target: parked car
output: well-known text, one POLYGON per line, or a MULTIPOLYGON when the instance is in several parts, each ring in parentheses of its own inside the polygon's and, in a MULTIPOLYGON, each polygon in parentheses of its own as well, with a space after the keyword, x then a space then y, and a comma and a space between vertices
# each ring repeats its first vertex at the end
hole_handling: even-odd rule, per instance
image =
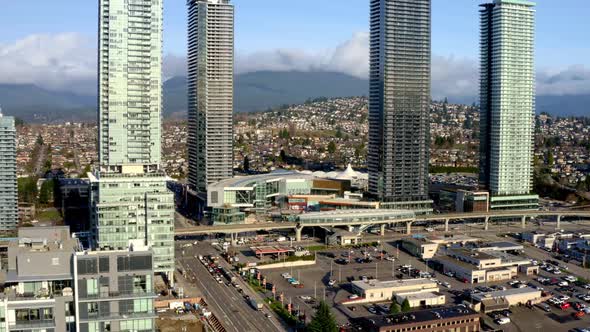
POLYGON ((539 307, 544 311, 547 312, 551 312, 551 307, 545 303, 541 303, 540 305, 539 303, 539 307))
POLYGON ((500 318, 499 318, 495 320, 496 324, 501 325, 509 324, 511 322, 510 318, 506 317, 502 317, 500 318))

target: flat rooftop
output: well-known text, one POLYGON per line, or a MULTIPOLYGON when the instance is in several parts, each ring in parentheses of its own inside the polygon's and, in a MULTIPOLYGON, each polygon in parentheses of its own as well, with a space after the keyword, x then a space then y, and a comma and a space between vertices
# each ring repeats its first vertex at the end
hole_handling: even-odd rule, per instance
POLYGON ((449 249, 448 254, 451 255, 454 253, 461 256, 470 257, 474 259, 479 260, 495 259, 499 257, 483 252, 460 248, 456 249, 454 248, 450 250, 449 249))
POLYGON ((419 288, 420 287, 425 288, 423 287, 437 286, 436 282, 423 278, 419 278, 417 279, 394 280, 386 281, 381 281, 376 279, 368 280, 367 282, 360 280, 356 280, 351 282, 353 286, 357 287, 363 290, 377 289, 388 288, 411 287, 419 288))
POLYGON ((427 236, 428 240, 435 242, 444 242, 448 243, 459 242, 473 242, 480 241, 480 239, 478 238, 462 234, 452 234, 454 235, 446 236, 427 236))
POLYGON ((438 298, 445 295, 439 292, 425 292, 423 293, 409 293, 411 294, 405 293, 397 293, 398 296, 406 298, 409 300, 424 300, 438 298))
POLYGON ((486 243, 479 248, 497 248, 501 250, 519 250, 525 248, 521 245, 516 243, 505 241, 499 241, 501 242, 496 242, 486 243))
POLYGON ((251 188, 259 182, 263 182, 274 181, 284 179, 296 179, 307 180, 320 179, 312 175, 293 171, 279 170, 273 172, 264 174, 235 177, 223 180, 209 185, 210 190, 218 190, 226 188, 251 188))
POLYGON ((364 317, 360 319, 362 325, 378 328, 390 326, 399 326, 409 324, 421 323, 425 322, 436 321, 443 319, 460 318, 468 316, 480 316, 474 311, 465 306, 459 305, 461 306, 447 307, 434 309, 430 309, 398 314, 390 316, 378 316, 364 317))
POLYGON ((448 263, 456 265, 470 271, 475 271, 484 270, 479 268, 476 265, 464 262, 454 258, 446 256, 436 256, 435 259, 443 264, 448 263))
POLYGON ((508 296, 517 295, 532 294, 538 293, 540 298, 541 291, 530 287, 523 288, 512 288, 502 291, 497 291, 482 293, 473 294, 472 297, 474 300, 481 301, 485 299, 503 298, 508 296))

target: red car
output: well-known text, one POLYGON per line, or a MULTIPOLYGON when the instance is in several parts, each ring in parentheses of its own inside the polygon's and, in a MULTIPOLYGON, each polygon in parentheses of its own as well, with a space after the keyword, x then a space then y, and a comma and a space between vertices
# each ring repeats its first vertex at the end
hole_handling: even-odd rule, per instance
POLYGON ((572 316, 576 318, 580 318, 584 316, 585 315, 584 311, 579 311, 572 314, 572 316))
POLYGON ((560 307, 562 310, 566 310, 570 308, 571 307, 570 303, 566 303, 568 302, 561 304, 560 307))

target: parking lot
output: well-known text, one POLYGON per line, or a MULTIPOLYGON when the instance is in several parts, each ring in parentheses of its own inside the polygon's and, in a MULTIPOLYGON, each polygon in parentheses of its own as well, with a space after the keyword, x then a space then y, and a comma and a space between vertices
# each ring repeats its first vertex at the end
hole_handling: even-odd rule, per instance
MULTIPOLYGON (((506 281, 471 285, 435 271, 424 262, 397 248, 394 241, 383 243, 377 247, 361 248, 349 250, 344 248, 319 250, 316 254, 317 263, 312 266, 296 268, 282 268, 262 271, 268 282, 273 283, 278 294, 283 293, 285 300, 291 302, 295 308, 308 314, 313 312, 313 305, 320 300, 324 300, 335 307, 334 312, 339 322, 345 324, 350 318, 365 316, 387 311, 390 303, 344 305, 340 304, 352 295, 349 284, 351 280, 359 280, 363 277, 384 280, 404 278, 412 278, 402 266, 409 266, 422 272, 427 272, 440 282, 440 290, 446 297, 447 304, 460 303, 465 299, 469 299, 468 293, 519 287, 506 281), (282 274, 287 274, 303 286, 294 287, 282 274), (337 264, 344 260, 349 260, 348 264, 337 264), (335 281, 334 285, 330 285, 331 280, 335 281), (383 251, 383 258, 379 259, 383 251)), ((553 327, 559 330, 590 327, 590 317, 572 317, 576 310, 572 308, 575 301, 590 306, 590 297, 585 298, 579 294, 588 295, 589 289, 569 283, 565 288, 557 284, 570 274, 564 273, 564 269, 559 269, 558 275, 541 269, 539 276, 525 276, 519 273, 518 280, 520 284, 542 289, 553 293, 557 296, 564 295, 569 297, 567 301, 572 307, 562 310, 560 306, 549 304, 551 311, 546 313, 541 307, 528 308, 524 307, 512 308, 511 323, 499 326, 490 315, 485 315, 483 320, 493 329, 501 328, 507 331, 541 331, 553 327), (536 280, 540 277, 548 278, 550 283, 545 285, 536 280)), ((547 260, 554 260, 551 254, 536 248, 528 248, 524 251, 534 250, 538 251, 536 257, 542 256, 547 260)), ((505 238, 489 234, 489 241, 496 241, 505 238)), ((570 264, 556 264, 564 268, 570 264)), ((538 264, 542 264, 541 258, 538 264)))

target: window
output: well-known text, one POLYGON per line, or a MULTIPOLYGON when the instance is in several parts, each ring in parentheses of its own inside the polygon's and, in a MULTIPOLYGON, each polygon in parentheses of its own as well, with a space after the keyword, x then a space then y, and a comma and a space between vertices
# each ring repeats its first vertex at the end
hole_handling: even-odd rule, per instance
POLYGON ((152 270, 152 255, 145 255, 141 256, 135 255, 133 256, 127 256, 117 257, 117 270, 120 272, 130 271, 145 270, 152 270))
POLYGON ((95 274, 98 272, 97 259, 93 257, 94 258, 79 258, 77 263, 78 267, 78 274, 82 275, 91 274, 95 274))
POLYGON ((109 266, 109 257, 100 257, 99 260, 99 272, 101 273, 105 273, 109 272, 110 267, 109 266))
POLYGON ((89 296, 94 296, 98 295, 98 280, 94 279, 87 279, 86 281, 86 285, 87 289, 86 289, 88 297, 89 296))
POLYGON ((97 317, 98 315, 98 303, 96 302, 90 302, 92 303, 87 303, 87 307, 88 317, 97 317))

